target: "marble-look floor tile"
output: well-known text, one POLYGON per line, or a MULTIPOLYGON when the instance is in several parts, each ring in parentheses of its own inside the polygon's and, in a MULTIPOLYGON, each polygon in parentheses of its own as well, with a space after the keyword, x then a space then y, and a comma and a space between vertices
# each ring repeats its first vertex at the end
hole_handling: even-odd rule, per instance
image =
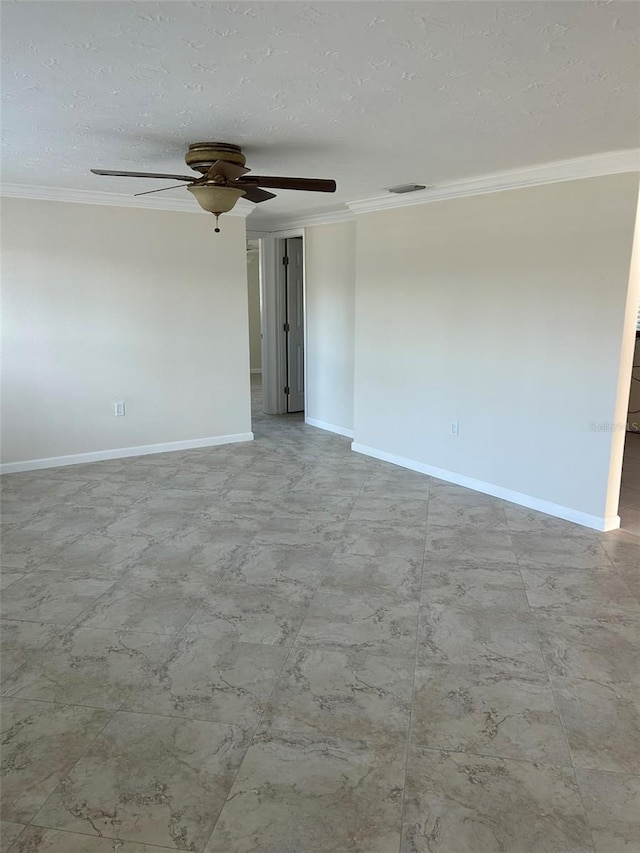
POLYGON ((416 667, 412 717, 412 742, 419 746, 551 764, 570 765, 570 758, 550 684, 546 676, 521 674, 477 667, 435 665, 416 667))
POLYGON ((50 558, 43 560, 40 567, 49 570, 72 572, 84 576, 109 576, 115 579, 124 571, 134 565, 146 551, 158 541, 155 537, 135 531, 119 536, 100 530, 83 536, 59 550, 50 558))
MULTIPOLYGON (((212 537, 215 538, 216 522, 205 517, 203 513, 191 510, 183 511, 178 506, 154 509, 141 508, 137 502, 116 520, 100 528, 99 532, 109 538, 119 539, 121 537, 144 536, 155 541, 161 541, 173 532, 189 528, 198 528, 209 531, 212 537)), ((228 527, 230 524, 238 535, 245 531, 246 525, 227 521, 221 523, 228 527)))
POLYGON ((236 727, 209 722, 118 712, 53 793, 32 821, 35 825, 167 847, 198 851, 203 848, 226 798, 247 745, 244 734, 236 727))
POLYGON ((24 525, 2 527, 2 567, 26 570, 32 569, 48 559, 63 547, 78 538, 81 534, 66 527, 51 531, 39 531, 27 530, 24 525))
POLYGON ((137 574, 159 579, 178 576, 194 580, 210 580, 222 574, 230 565, 235 555, 246 547, 244 533, 238 541, 230 529, 222 536, 218 527, 215 537, 211 531, 204 528, 186 528, 173 532, 161 541, 153 544, 142 553, 132 566, 132 571, 137 574))
POLYGON ((403 740, 384 745, 323 736, 292 733, 261 733, 250 747, 206 849, 206 853, 253 853, 257 851, 301 851, 305 853, 390 853, 398 849, 400 830, 405 749, 403 740))
POLYGON ((336 469, 325 469, 321 467, 309 471, 304 474, 294 488, 294 492, 298 489, 306 491, 313 490, 327 495, 346 496, 357 496, 361 491, 367 476, 367 469, 353 471, 336 469))
POLYGON ((503 507, 505 503, 494 497, 450 482, 432 478, 430 492, 430 500, 439 503, 447 503, 452 506, 481 507, 503 507))
POLYGON ((128 479, 113 479, 105 477, 101 479, 90 480, 78 491, 73 494, 73 502, 80 506, 105 507, 117 510, 118 514, 149 494, 153 489, 148 482, 128 479))
POLYGON ((428 500, 379 494, 361 493, 355 501, 350 517, 350 521, 357 523, 365 522, 395 525, 423 530, 426 526, 429 504, 428 500))
POLYGON ((593 853, 593 846, 573 771, 569 768, 410 747, 407 775, 402 853, 593 853))
POLYGON ((534 614, 542 649, 548 669, 554 675, 580 679, 591 679, 597 682, 612 684, 621 682, 640 683, 640 617, 615 615, 600 618, 574 615, 540 608, 534 614))
POLYGON ((0 575, 0 592, 16 581, 25 576, 26 572, 22 570, 10 570, 3 569, 0 575))
POLYGON ((371 470, 366 479, 361 491, 361 495, 383 495, 391 497, 398 497, 404 499, 413 498, 428 501, 432 480, 426 475, 404 469, 390 466, 383 470, 371 470))
POLYGON ((587 769, 611 771, 623 773, 636 773, 640 764, 640 685, 620 683, 611 686, 590 680, 552 676, 552 683, 559 712, 564 726, 575 767, 587 769))
POLYGON ((275 512, 280 516, 292 516, 311 517, 318 513, 323 517, 336 522, 344 522, 349 518, 356 500, 356 496, 348 495, 341 495, 328 496, 313 489, 309 490, 299 488, 294 492, 288 492, 278 498, 274 503, 275 512))
POLYGON ((601 543, 612 563, 636 600, 640 602, 640 539, 636 536, 621 530, 599 535, 601 543))
POLYGON ((492 607, 444 607, 427 605, 421 608, 417 650, 418 661, 426 664, 435 663, 492 667, 502 671, 544 674, 546 670, 540 649, 534 620, 530 614, 521 610, 492 607))
POLYGON ((322 513, 316 512, 311 517, 294 515, 290 516, 274 515, 256 534, 251 544, 259 545, 324 546, 327 550, 328 557, 340 539, 345 523, 344 521, 335 521, 330 513, 322 513))
POLYGON ((23 525, 27 523, 39 513, 52 505, 55 501, 51 499, 32 497, 24 497, 20 495, 7 496, 3 491, 0 503, 0 518, 1 522, 4 527, 15 527, 23 525))
POLYGON ((537 530, 533 532, 522 533, 516 532, 512 533, 513 547, 517 556, 519 565, 523 568, 556 570, 577 569, 611 569, 611 563, 603 547, 589 531, 581 535, 550 534, 545 531, 537 530))
MULTIPOLYGON (((57 467, 46 470, 46 475, 61 483, 68 482, 71 486, 79 481, 102 480, 107 477, 114 480, 128 480, 135 459, 130 458, 123 458, 57 467)), ((39 474, 43 476, 45 472, 40 470, 39 474)))
POLYGON ((111 713, 102 710, 18 699, 4 698, 2 705, 2 783, 0 797, 2 819, 28 823, 55 788, 62 777, 71 767, 108 722, 111 713))
POLYGON ((304 645, 344 649, 411 658, 415 653, 418 607, 417 600, 386 594, 382 595, 378 592, 347 596, 330 592, 323 592, 322 587, 315 597, 300 630, 299 640, 304 645))
POLYGON ((321 734, 358 740, 386 740, 395 735, 406 735, 409 723, 414 665, 413 659, 381 656, 357 652, 299 646, 294 648, 268 702, 262 726, 269 729, 321 734))
POLYGON ((82 627, 93 628, 105 628, 161 634, 174 634, 179 631, 207 597, 214 587, 197 581, 169 579, 156 580, 143 577, 129 576, 118 581, 82 615, 77 624, 82 627))
POLYGON ((8 853, 12 843, 20 834, 25 828, 25 824, 17 823, 10 821, 0 820, 0 853, 8 853))
POLYGON ((640 848, 640 774, 634 776, 578 769, 577 777, 587 816, 595 843, 596 853, 632 853, 640 848))
POLYGON ((363 591, 384 593, 390 592, 405 598, 419 599, 422 573, 422 559, 391 555, 381 558, 355 554, 339 554, 332 557, 323 580, 322 588, 324 592, 331 592, 344 595, 360 595, 363 591))
POLYGON ((485 528, 504 533, 508 533, 507 523, 502 505, 496 501, 488 502, 449 500, 432 495, 429 504, 428 518, 430 527, 461 527, 474 529, 485 528))
POLYGON ((621 528, 630 533, 640 537, 640 509, 636 506, 626 506, 624 507, 620 507, 619 512, 621 523, 621 528))
POLYGON ((123 709, 235 724, 252 729, 259 721, 265 705, 288 654, 288 650, 282 646, 249 644, 187 635, 178 638, 162 665, 147 669, 140 681, 140 687, 125 700, 123 709))
POLYGON ((349 521, 345 527, 341 539, 336 548, 336 555, 352 555, 367 556, 380 560, 393 556, 421 562, 424 556, 425 529, 424 525, 414 525, 407 527, 403 527, 386 522, 349 521))
POLYGON ((82 705, 115 710, 143 680, 158 671, 171 652, 170 639, 153 635, 84 628, 67 628, 43 648, 34 651, 24 665, 3 682, 2 691, 5 695, 37 700, 82 705))
POLYGON ((7 475, 2 475, 2 502, 3 508, 15 501, 30 501, 37 506, 46 503, 51 506, 62 500, 70 499, 87 485, 88 481, 76 472, 77 476, 70 481, 62 481, 54 475, 53 469, 7 475))
POLYGON ((283 592, 275 591, 268 586, 254 586, 223 580, 210 597, 194 614, 185 627, 185 633, 221 640, 230 639, 246 643, 289 646, 293 643, 308 609, 311 592, 298 589, 283 592))
POLYGON ((614 566, 620 570, 624 569, 635 570, 637 576, 640 580, 640 548, 638 542, 638 537, 621 530, 616 530, 605 533, 597 534, 597 540, 603 547, 614 566))
POLYGON ((619 504, 619 509, 623 509, 627 507, 636 507, 640 505, 640 488, 628 486, 623 483, 620 493, 619 504))
POLYGON ((34 826, 29 826, 13 846, 9 848, 8 853, 167 853, 167 848, 108 838, 99 838, 81 834, 34 826))
POLYGON ((459 561, 450 563, 438 561, 434 564, 425 563, 422 585, 421 604, 428 605, 484 607, 485 606, 527 611, 529 607, 521 577, 516 568, 509 569, 503 566, 498 570, 459 561))
POLYGON ((478 566, 482 565, 492 568, 502 565, 512 566, 517 565, 509 533, 502 530, 485 529, 484 527, 433 526, 428 523, 427 530, 425 552, 425 566, 434 560, 459 561, 470 562, 478 566))
POLYGON ((251 544, 238 549, 228 564, 225 580, 238 585, 266 587, 292 597, 305 597, 317 588, 327 568, 332 550, 322 546, 259 545, 251 544))
POLYGON ((541 534, 552 539, 574 538, 584 541, 597 541, 596 532, 589 529, 565 520, 537 511, 505 502, 504 510, 509 529, 514 534, 541 534))
POLYGON ((181 489, 175 488, 171 485, 165 484, 160 488, 150 491, 136 502, 135 510, 144 513, 158 513, 162 514, 176 512, 193 514, 197 517, 205 518, 209 516, 207 511, 215 502, 216 494, 206 489, 181 489))
POLYGON ((102 506, 98 507, 79 505, 70 501, 62 501, 43 510, 33 517, 21 527, 22 531, 28 535, 38 536, 44 534, 59 536, 62 530, 70 537, 76 538, 96 530, 102 526, 115 520, 120 517, 122 511, 112 506, 102 506))
POLYGON ((46 622, 65 625, 78 616, 113 585, 115 579, 103 576, 87 578, 55 572, 31 573, 14 583, 4 591, 0 608, 3 618, 39 622, 46 622))
POLYGON ((532 608, 544 608, 549 611, 567 614, 598 616, 624 614, 640 616, 640 605, 631 594, 624 582, 612 571, 593 571, 581 569, 565 569, 558 571, 550 571, 523 568, 521 571, 527 597, 532 608))
POLYGON ((49 623, 44 623, 7 619, 0 622, 0 668, 2 681, 27 661, 35 649, 39 649, 52 639, 63 629, 59 626, 49 623))

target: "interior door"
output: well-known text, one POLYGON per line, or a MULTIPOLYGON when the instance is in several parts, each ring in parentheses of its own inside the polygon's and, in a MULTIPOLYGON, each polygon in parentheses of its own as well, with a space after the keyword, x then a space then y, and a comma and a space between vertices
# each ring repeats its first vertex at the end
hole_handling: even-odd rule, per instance
POLYGON ((287 412, 304 412, 304 317, 303 294, 303 242, 302 237, 286 239, 285 285, 286 289, 286 318, 285 325, 287 368, 287 412))

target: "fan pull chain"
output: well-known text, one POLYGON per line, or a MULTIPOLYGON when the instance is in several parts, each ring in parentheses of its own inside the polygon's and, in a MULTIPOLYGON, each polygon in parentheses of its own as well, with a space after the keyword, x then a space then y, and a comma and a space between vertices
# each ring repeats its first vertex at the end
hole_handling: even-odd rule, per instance
POLYGON ((216 234, 217 233, 220 233, 221 229, 218 226, 218 224, 219 214, 215 213, 217 214, 214 214, 216 222, 216 226, 214 230, 216 234))

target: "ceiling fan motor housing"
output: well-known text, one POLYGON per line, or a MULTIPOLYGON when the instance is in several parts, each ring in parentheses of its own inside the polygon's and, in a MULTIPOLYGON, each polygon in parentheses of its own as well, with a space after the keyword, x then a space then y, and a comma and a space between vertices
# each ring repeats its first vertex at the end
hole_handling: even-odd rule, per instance
POLYGON ((244 166, 246 162, 246 159, 242 152, 240 146, 226 143, 212 142, 203 142, 190 145, 185 158, 186 163, 192 170, 198 171, 202 174, 206 174, 216 161, 220 160, 244 166))

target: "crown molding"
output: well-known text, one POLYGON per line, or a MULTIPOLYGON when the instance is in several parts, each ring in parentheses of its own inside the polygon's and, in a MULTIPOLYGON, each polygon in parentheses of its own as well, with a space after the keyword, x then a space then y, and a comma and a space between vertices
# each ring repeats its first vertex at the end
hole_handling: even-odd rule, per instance
POLYGON ((623 173, 640 171, 640 149, 636 148, 593 155, 548 163, 435 186, 424 190, 404 195, 385 195, 346 203, 347 207, 355 214, 366 213, 445 200, 566 181, 623 173))
MULTIPOLYGON (((203 211, 192 198, 179 199, 153 196, 136 196, 98 191, 77 190, 54 187, 45 187, 11 184, 2 184, 0 188, 0 196, 36 200, 105 205, 153 210, 202 214, 203 211)), ((224 216, 239 216, 245 218, 255 209, 256 204, 240 199, 233 210, 224 216)))
MULTIPOLYGON (((278 236, 279 232, 310 226, 332 224, 353 220, 357 214, 376 212, 396 208, 552 183, 631 172, 640 172, 640 148, 609 152, 543 164, 439 185, 420 191, 403 195, 389 194, 347 202, 344 208, 332 211, 256 222, 250 230, 258 236, 278 236)), ((0 185, 0 195, 8 197, 118 206, 191 213, 201 213, 200 209, 192 199, 159 198, 155 196, 134 196, 104 192, 8 184, 0 185)), ((247 217, 256 209, 257 205, 241 199, 230 213, 224 215, 247 217)))

